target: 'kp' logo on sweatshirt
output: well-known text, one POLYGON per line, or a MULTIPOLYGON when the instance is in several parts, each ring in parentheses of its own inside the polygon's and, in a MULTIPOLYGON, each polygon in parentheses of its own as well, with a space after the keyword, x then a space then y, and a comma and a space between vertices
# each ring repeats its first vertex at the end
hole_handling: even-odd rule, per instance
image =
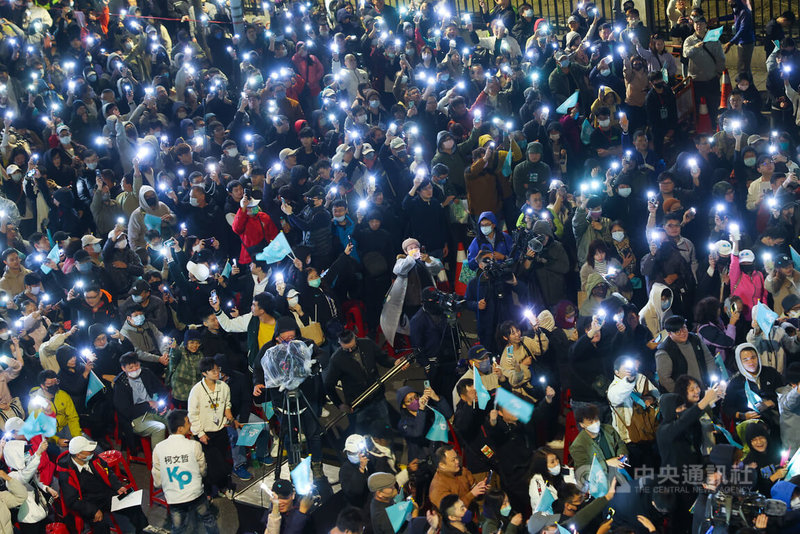
POLYGON ((179 471, 179 466, 175 466, 166 469, 170 482, 177 482, 181 490, 192 481, 192 476, 191 472, 187 471, 179 471))

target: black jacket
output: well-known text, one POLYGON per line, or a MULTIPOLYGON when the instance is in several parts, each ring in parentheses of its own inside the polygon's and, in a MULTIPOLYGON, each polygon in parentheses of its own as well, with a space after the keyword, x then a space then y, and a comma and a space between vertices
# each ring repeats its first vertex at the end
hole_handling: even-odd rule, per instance
MULTIPOLYGON (((358 364, 353 355, 340 348, 331 356, 327 376, 324 381, 326 390, 331 400, 337 404, 341 402, 341 398, 336 390, 337 383, 341 380, 344 397, 344 402, 349 404, 361 394, 368 387, 378 380, 380 376, 377 366, 378 363, 385 367, 392 367, 395 361, 385 354, 375 342, 367 338, 358 338, 356 343, 365 367, 358 364)), ((380 392, 375 392, 373 399, 382 397, 382 387, 380 392)))
POLYGON ((349 504, 363 510, 370 497, 370 492, 367 485, 367 480, 372 472, 369 468, 363 473, 360 470, 360 464, 354 464, 347 459, 343 459, 341 463, 339 474, 339 478, 345 498, 349 504))
MULTIPOLYGON (((127 421, 131 421, 149 412, 153 411, 147 402, 134 404, 132 389, 129 383, 129 379, 126 373, 122 372, 117 377, 114 383, 114 406, 119 415, 127 421)), ((140 375, 149 396, 157 395, 161 399, 166 399, 167 395, 167 391, 163 384, 153 372, 146 368, 142 368, 140 375)))
POLYGON ((656 434, 658 448, 661 458, 661 467, 676 467, 680 470, 683 465, 703 465, 701 449, 702 434, 699 419, 704 413, 696 404, 677 415, 675 408, 683 402, 677 394, 668 393, 661 396, 660 403, 660 412, 662 420, 656 434))
POLYGON ((91 520, 98 510, 103 510, 104 514, 110 510, 111 499, 123 485, 103 459, 97 456, 90 462, 92 473, 85 470, 79 472, 68 451, 60 454, 56 465, 62 498, 67 508, 76 512, 83 518, 91 520))

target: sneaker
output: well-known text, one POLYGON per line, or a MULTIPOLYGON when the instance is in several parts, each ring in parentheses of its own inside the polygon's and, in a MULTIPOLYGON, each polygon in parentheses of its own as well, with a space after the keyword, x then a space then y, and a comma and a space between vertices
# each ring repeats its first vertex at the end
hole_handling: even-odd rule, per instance
POLYGON ((237 477, 242 480, 248 480, 252 479, 252 475, 249 473, 244 465, 240 465, 233 470, 233 474, 237 477))
POLYGON ((226 498, 230 500, 233 500, 235 493, 236 492, 232 489, 228 488, 221 491, 220 494, 226 498))
POLYGON ((269 466, 275 463, 275 459, 271 456, 264 456, 266 457, 262 457, 258 458, 258 461, 267 466, 269 466))
POLYGON ((330 416, 330 411, 323 407, 321 410, 321 418, 326 418, 330 416))
POLYGON ((153 534, 169 534, 170 531, 153 525, 147 525, 143 530, 144 533, 153 534))
POLYGON ((325 478, 322 462, 312 462, 312 470, 313 478, 316 480, 320 479, 325 478))

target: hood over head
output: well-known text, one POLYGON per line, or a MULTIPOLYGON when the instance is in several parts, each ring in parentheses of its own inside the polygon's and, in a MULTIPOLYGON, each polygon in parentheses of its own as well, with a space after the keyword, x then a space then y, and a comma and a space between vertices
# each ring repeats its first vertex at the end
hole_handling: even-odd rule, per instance
POLYGON ((736 347, 735 354, 735 359, 738 370, 746 379, 755 382, 758 378, 762 368, 758 351, 754 345, 750 343, 742 343, 736 347), (758 370, 754 373, 748 372, 743 366, 741 360, 741 352, 747 349, 755 351, 758 361, 758 370))

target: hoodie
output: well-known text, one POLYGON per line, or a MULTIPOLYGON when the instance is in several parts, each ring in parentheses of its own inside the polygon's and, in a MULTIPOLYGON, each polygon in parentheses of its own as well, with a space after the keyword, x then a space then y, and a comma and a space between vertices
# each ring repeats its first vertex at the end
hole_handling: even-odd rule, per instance
POLYGON ((598 299, 593 297, 592 294, 593 289, 602 284, 609 286, 603 276, 593 271, 587 278, 586 285, 586 297, 579 309, 579 315, 582 317, 591 317, 601 305, 603 299, 598 299))
POLYGON ((785 503, 788 507, 786 512, 782 519, 783 522, 780 531, 783 534, 796 534, 800 533, 800 510, 791 510, 792 495, 800 489, 800 486, 788 481, 783 480, 775 483, 772 487, 770 492, 770 496, 785 503))
POLYGON ((139 201, 139 207, 131 214, 128 225, 128 239, 130 248, 135 251, 146 246, 146 242, 144 236, 147 230, 145 223, 145 214, 152 215, 160 218, 166 215, 170 215, 166 222, 162 221, 161 230, 163 236, 171 232, 164 232, 165 225, 169 231, 169 226, 176 224, 176 219, 174 214, 167 205, 158 200, 155 207, 150 207, 145 200, 145 196, 149 191, 155 194, 155 190, 149 186, 142 186, 138 193, 139 201))
POLYGON ((789 449, 796 448, 800 442, 800 393, 796 384, 793 386, 789 384, 781 387, 776 390, 778 397, 778 406, 780 414, 780 434, 784 448, 789 449))
POLYGON ((26 455, 25 450, 27 442, 22 440, 10 440, 3 449, 3 457, 9 469, 9 476, 13 479, 19 481, 25 488, 27 492, 26 500, 20 506, 18 510, 18 522, 29 524, 39 522, 47 517, 47 509, 44 496, 40 488, 43 484, 38 481, 37 472, 41 459, 41 455, 35 453, 26 455))
MULTIPOLYGON (((598 90, 597 99, 591 104, 591 111, 594 116, 601 107, 608 107, 611 113, 610 112, 611 126, 618 125, 618 117, 617 110, 622 101, 621 97, 610 87, 605 85, 601 85, 598 90), (609 105, 605 103, 604 98, 608 95, 613 95, 614 101, 609 105)), ((598 120, 594 119, 592 126, 596 128, 598 120)))
POLYGON ((672 292, 666 285, 659 283, 654 283, 650 291, 648 302, 639 312, 640 322, 646 326, 654 338, 663 330, 664 320, 674 314, 670 311, 672 302, 672 292), (669 295, 669 306, 664 310, 661 305, 661 299, 664 294, 669 295))
POLYGON ((752 350, 758 354, 758 350, 752 343, 744 343, 737 346, 735 353, 735 360, 739 372, 730 379, 722 406, 723 412, 729 417, 740 421, 744 419, 744 413, 751 411, 760 411, 762 418, 767 421, 773 421, 777 420, 777 407, 777 388, 783 385, 783 380, 775 368, 763 365, 759 358, 757 372, 751 373, 745 369, 741 360, 741 353, 745 350, 752 350), (765 407, 761 410, 757 410, 753 403, 748 400, 745 388, 745 382, 749 386, 750 390, 764 401, 770 400, 775 403, 775 407, 765 407), (736 417, 738 411, 739 418, 736 417))
POLYGON ((513 244, 511 236, 501 231, 495 215, 492 211, 484 211, 479 216, 477 225, 480 229, 480 223, 484 220, 490 220, 495 226, 495 233, 494 242, 490 242, 488 238, 479 230, 469 246, 467 255, 470 268, 475 271, 478 269, 477 256, 480 250, 484 249, 503 254, 507 258, 509 257, 513 244))

